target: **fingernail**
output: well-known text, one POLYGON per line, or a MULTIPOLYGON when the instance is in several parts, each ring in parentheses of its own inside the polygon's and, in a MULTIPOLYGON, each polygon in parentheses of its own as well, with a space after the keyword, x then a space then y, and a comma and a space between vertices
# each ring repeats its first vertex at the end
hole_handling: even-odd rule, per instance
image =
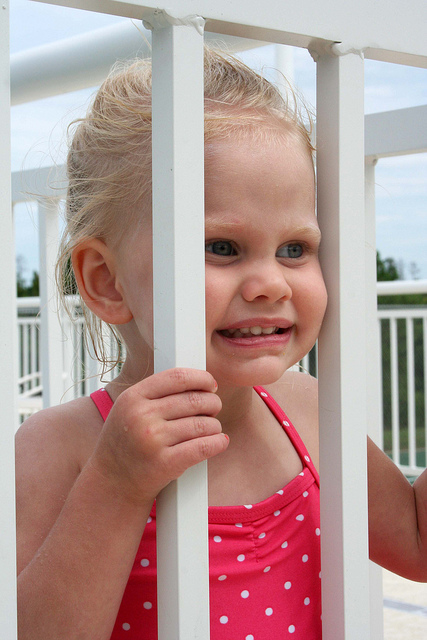
POLYGON ((223 432, 224 437, 227 439, 228 443, 230 439, 228 435, 224 433, 223 432))
POLYGON ((214 389, 216 392, 218 388, 218 384, 214 378, 214 389))

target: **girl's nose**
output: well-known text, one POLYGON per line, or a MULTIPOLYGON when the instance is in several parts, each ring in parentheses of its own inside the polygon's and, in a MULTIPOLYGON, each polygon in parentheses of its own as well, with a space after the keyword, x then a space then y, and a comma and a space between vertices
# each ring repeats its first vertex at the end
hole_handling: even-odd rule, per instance
POLYGON ((245 276, 242 287, 242 296, 246 301, 251 302, 257 299, 264 299, 272 303, 281 300, 289 300, 292 296, 292 290, 286 275, 286 269, 275 260, 274 264, 267 265, 264 261, 252 266, 250 271, 245 276))

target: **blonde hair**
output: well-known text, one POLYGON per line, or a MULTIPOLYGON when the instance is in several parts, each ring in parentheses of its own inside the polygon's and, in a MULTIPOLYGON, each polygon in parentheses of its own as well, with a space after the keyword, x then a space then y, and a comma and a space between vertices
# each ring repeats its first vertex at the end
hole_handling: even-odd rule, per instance
MULTIPOLYGON (((115 240, 141 217, 141 211, 150 210, 151 192, 151 60, 140 60, 116 65, 97 93, 85 117, 69 126, 74 129, 67 160, 68 188, 66 203, 66 223, 57 264, 57 278, 60 295, 63 300, 67 294, 76 292, 70 257, 72 252, 85 238, 92 237, 115 240)), ((295 95, 288 85, 286 97, 272 84, 239 60, 227 54, 206 48, 204 61, 205 123, 205 142, 249 134, 262 140, 271 141, 282 135, 294 135, 300 139, 310 154, 314 151, 311 140, 311 120, 309 111, 305 109, 307 123, 303 122, 295 95)), ((115 366, 121 357, 111 359, 107 353, 102 337, 104 324, 81 302, 85 322, 86 340, 90 338, 96 358, 104 364, 104 371, 115 366)), ((120 336, 114 326, 107 326, 120 346, 120 336)))

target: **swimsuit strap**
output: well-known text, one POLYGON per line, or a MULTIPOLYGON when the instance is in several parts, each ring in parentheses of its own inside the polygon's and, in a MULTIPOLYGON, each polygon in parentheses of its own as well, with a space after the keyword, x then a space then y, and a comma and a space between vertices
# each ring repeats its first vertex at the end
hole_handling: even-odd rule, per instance
POLYGON ((104 421, 105 421, 113 405, 113 401, 105 389, 100 389, 90 394, 90 396, 96 406, 104 421))
POLYGON ((295 428, 283 410, 269 393, 262 386, 255 386, 254 389, 265 403, 270 410, 282 426, 298 454, 304 466, 309 467, 309 468, 313 475, 318 486, 319 484, 319 475, 316 468, 311 459, 303 441, 295 428))
MULTIPOLYGON (((309 467, 318 485, 319 485, 319 476, 317 470, 314 465, 302 440, 297 431, 283 410, 269 393, 262 386, 255 386, 254 389, 264 402, 282 426, 297 452, 304 466, 309 467)), ((113 401, 105 389, 100 389, 89 395, 98 409, 104 421, 105 421, 113 405, 113 401)))

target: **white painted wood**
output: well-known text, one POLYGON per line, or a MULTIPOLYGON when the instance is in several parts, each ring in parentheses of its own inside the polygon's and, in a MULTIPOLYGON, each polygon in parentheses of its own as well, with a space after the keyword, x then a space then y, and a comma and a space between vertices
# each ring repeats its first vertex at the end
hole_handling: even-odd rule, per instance
POLYGON ((407 381, 407 405, 408 427, 408 440, 409 458, 408 465, 415 467, 416 465, 416 427, 415 404, 415 391, 414 368, 414 319, 406 318, 406 347, 407 381))
POLYGON ((400 460, 400 441, 399 418, 399 396, 398 373, 398 351, 397 328, 397 319, 392 317, 390 320, 390 359, 391 367, 390 374, 392 403, 391 410, 392 432, 392 458, 397 465, 400 460))
POLYGON ((340 57, 327 50, 317 52, 317 111, 318 211, 323 237, 321 252, 322 265, 329 294, 329 305, 319 340, 320 444, 323 630, 323 640, 368 640, 370 636, 369 597, 369 574, 367 532, 366 439, 366 335, 364 323, 365 301, 365 257, 363 113, 364 67, 362 56, 352 53, 340 57))
POLYGON ((377 282, 377 289, 378 295, 391 295, 410 294, 427 293, 427 280, 415 280, 411 281, 399 280, 394 281, 377 282))
POLYGON ((52 166, 12 172, 12 203, 27 202, 43 198, 64 198, 66 194, 67 184, 66 169, 65 165, 52 166))
MULTIPOLYGON (((145 17, 153 27, 153 258, 155 372, 178 366, 205 369, 204 241, 203 21, 197 19, 181 24, 165 14, 145 17)), ((209 636, 209 597, 207 499, 207 464, 203 463, 192 468, 163 491, 157 501, 157 551, 159 640, 207 640, 209 636)))
MULTIPOLYGON (((151 32, 143 27, 141 23, 125 22, 113 25, 13 54, 11 58, 11 95, 12 105, 18 104, 80 89, 97 86, 104 80, 113 64, 118 60, 123 60, 135 57, 151 57, 151 32)), ((261 42, 230 36, 222 36, 221 40, 230 51, 240 51, 265 45, 261 42)), ((218 35, 205 33, 206 42, 218 42, 218 35)))
MULTIPOLYGON (((367 354, 366 361, 366 404, 367 430, 368 434, 379 447, 383 441, 382 430, 381 373, 380 344, 378 326, 376 274, 377 269, 376 258, 375 180, 375 169, 376 161, 365 161, 365 258, 366 262, 365 283, 365 293, 366 309, 365 313, 367 354)), ((384 634, 383 613, 383 601, 382 568, 370 561, 369 568, 370 602, 370 631, 372 640, 382 640, 384 634)))
POLYGON ((51 198, 39 202, 38 208, 39 218, 40 287, 41 312, 41 364, 43 391, 43 408, 59 404, 63 395, 63 381, 62 377, 63 367, 62 345, 63 339, 58 309, 54 271, 57 256, 59 237, 59 223, 58 200, 51 198))
POLYGON ((10 107, 9 82, 9 1, 5 0, 0 6, 0 165, 0 225, 1 229, 0 272, 0 299, 2 303, 0 311, 0 349, 5 366, 0 368, 0 400, 1 412, 0 435, 1 439, 0 454, 0 625, 2 637, 8 640, 17 639, 16 614, 15 508, 14 479, 14 433, 18 423, 16 379, 17 379, 17 349, 15 287, 15 268, 14 241, 11 202, 10 159, 10 107))
MULTIPOLYGON (((173 15, 202 15, 206 20, 206 29, 212 32, 245 37, 308 48, 313 46, 313 40, 318 39, 331 43, 344 42, 349 50, 364 51, 366 58, 426 67, 427 43, 425 36, 425 26, 427 22, 427 3, 423 0, 411 0, 411 10, 400 0, 359 0, 350 4, 337 0, 301 0, 295 3, 264 0, 261 7, 258 0, 246 0, 242 2, 232 2, 225 0, 169 0, 167 4, 168 12, 173 15)), ((144 0, 143 4, 138 0, 37 0, 44 2, 135 18, 143 18, 146 9, 156 10, 159 6, 158 0, 144 0)))
POLYGON ((427 151, 427 105, 413 107, 367 115, 365 121, 365 156, 372 158, 377 158, 416 153, 427 151))

